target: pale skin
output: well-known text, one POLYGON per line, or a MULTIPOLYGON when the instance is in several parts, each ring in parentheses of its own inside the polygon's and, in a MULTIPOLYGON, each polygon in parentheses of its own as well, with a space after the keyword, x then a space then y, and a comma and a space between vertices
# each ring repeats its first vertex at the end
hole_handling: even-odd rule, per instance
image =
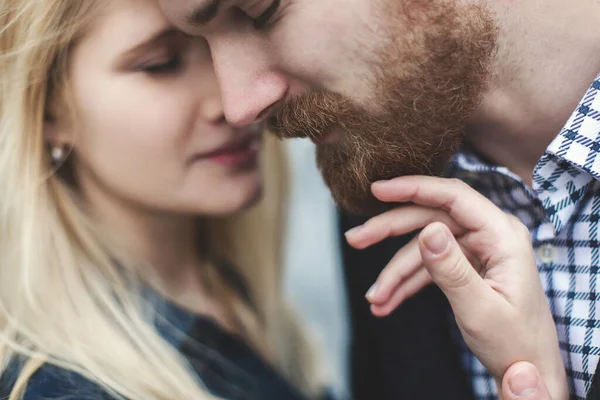
MULTIPOLYGON (((277 106, 296 93, 313 88, 322 88, 352 94, 359 104, 369 96, 368 73, 365 69, 366 55, 351 49, 359 48, 366 54, 377 46, 367 32, 372 18, 367 0, 282 0, 279 9, 269 17, 271 23, 260 29, 254 28, 252 19, 263 15, 272 5, 271 0, 239 0, 223 1, 211 22, 190 24, 190 12, 207 5, 208 0, 170 0, 162 2, 166 13, 175 24, 189 33, 205 37, 210 47, 223 98, 226 118, 234 125, 242 125, 259 120, 276 111, 277 106)), ((469 128, 469 138, 479 151, 494 161, 507 166, 529 183, 535 162, 560 128, 600 66, 600 28, 596 22, 600 11, 598 3, 589 1, 575 8, 565 0, 518 2, 490 0, 483 2, 495 12, 502 26, 500 56, 493 80, 481 109, 474 115, 469 128), (520 143, 519 151, 514 150, 515 139, 520 143), (557 85, 544 85, 549 79, 557 85)), ((400 251, 378 282, 383 294, 381 298, 371 296, 376 314, 385 315, 399 305, 401 301, 431 281, 429 264, 425 262, 419 242, 415 240, 409 247, 400 251)), ((535 291, 527 290, 519 295, 539 299, 543 296, 539 282, 534 280, 535 291)), ((387 224, 397 226, 399 213, 393 212, 382 217, 387 219, 387 224)), ((547 320, 548 330, 546 339, 552 341, 557 350, 554 328, 547 320)), ((564 388, 551 388, 553 399, 566 398, 564 388)), ((423 228, 436 220, 432 216, 412 223, 423 228)), ((505 361, 494 365, 485 365, 492 370, 505 371, 508 366, 505 361)), ((444 212, 437 210, 434 215, 448 223, 444 212)), ((555 376, 544 376, 547 382, 563 382, 555 376)), ((447 292, 455 308, 461 309, 452 297, 454 292, 447 292)), ((475 265, 485 271, 488 265, 479 261, 475 265)), ((527 240, 523 252, 530 254, 530 245, 527 240)), ((559 365, 555 350, 550 358, 559 365)), ((527 320, 531 315, 524 313, 519 320, 527 320)), ((500 220, 508 218, 495 210, 500 220)), ((380 239, 393 232, 379 233, 380 239)), ((540 360, 526 358, 524 353, 521 358, 535 362, 540 360)), ((516 293, 527 288, 515 286, 516 293)), ((535 263, 531 260, 530 270, 534 271, 535 263)), ((511 393, 503 392, 506 399, 511 393)))
POLYGON ((155 40, 149 40, 170 27, 156 2, 141 0, 111 1, 71 52, 69 75, 78 120, 75 130, 60 102, 51 101, 45 129, 46 139, 52 146, 73 149, 69 156, 73 162, 78 184, 90 212, 131 257, 154 267, 144 271, 149 278, 159 282, 158 290, 173 301, 197 313, 211 316, 225 328, 235 329, 219 303, 208 294, 198 273, 204 261, 198 252, 197 218, 228 215, 251 207, 262 191, 262 175, 257 160, 263 127, 258 123, 235 128, 225 121, 219 90, 206 43, 200 38, 191 38, 173 31, 155 40), (243 163, 227 163, 205 155, 241 138, 251 138, 257 152, 243 163))
MULTIPOLYGON (((317 88, 322 88, 350 95, 360 104, 367 104, 371 88, 367 64, 372 50, 378 47, 370 29, 375 18, 367 0, 282 0, 276 12, 270 16, 270 23, 260 29, 254 29, 252 19, 263 15, 273 4, 272 0, 223 0, 212 21, 203 24, 190 22, 191 11, 201 9, 212 2, 208 0, 166 0, 161 3, 166 13, 176 25, 189 33, 205 37, 210 47, 225 104, 225 114, 232 124, 243 124, 276 113, 277 106, 299 92, 317 88)), ((536 163, 551 141, 555 137, 600 68, 600 28, 596 22, 600 16, 600 4, 594 1, 579 2, 575 8, 568 0, 536 1, 485 0, 480 2, 494 12, 501 29, 498 55, 491 82, 481 107, 473 116, 467 128, 469 141, 483 155, 492 161, 505 166, 529 183, 536 163)), ((386 315, 404 300, 432 281, 427 272, 414 263, 396 263, 400 256, 389 266, 394 271, 386 271, 387 283, 397 289, 393 300, 388 294, 372 298, 376 315, 386 315)))
MULTIPOLYGON (((598 2, 586 1, 573 8, 565 2, 557 1, 555 6, 545 5, 542 11, 537 2, 492 2, 504 24, 504 40, 508 44, 500 49, 501 55, 498 59, 497 74, 480 110, 469 126, 469 140, 479 152, 500 165, 504 165, 516 173, 527 183, 531 182, 535 165, 547 147, 563 126, 600 69, 600 28, 590 20, 600 17, 600 7, 598 2), (544 84, 551 81, 552 85, 544 84)), ((398 255, 388 266, 378 281, 381 292, 368 296, 373 305, 374 315, 386 316, 405 300, 433 281, 421 265, 413 264, 415 244, 401 252, 408 255, 407 263, 397 262, 403 255, 398 255)))
MULTIPOLYGON (((418 262, 449 299, 459 327, 467 344, 501 385, 500 379, 513 363, 526 360, 539 367, 541 376, 545 379, 553 399, 567 399, 566 374, 563 366, 553 319, 539 278, 534 254, 527 229, 518 219, 503 212, 485 198, 460 181, 426 177, 403 177, 390 181, 374 183, 372 190, 376 197, 385 202, 406 202, 414 204, 382 214, 345 234, 348 241, 355 248, 365 248, 388 237, 406 234, 418 229, 424 229, 411 243, 399 251, 394 261, 418 262)), ((386 282, 388 271, 384 271, 381 281, 386 282)), ((387 311, 384 304, 374 311, 387 311)), ((372 296, 379 290, 375 287, 372 296)))

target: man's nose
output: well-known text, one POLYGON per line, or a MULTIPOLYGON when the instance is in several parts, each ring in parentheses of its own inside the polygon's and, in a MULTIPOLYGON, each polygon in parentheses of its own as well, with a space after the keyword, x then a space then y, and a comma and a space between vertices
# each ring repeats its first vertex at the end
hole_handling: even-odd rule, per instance
POLYGON ((284 74, 279 72, 271 60, 268 50, 258 43, 245 40, 236 41, 231 38, 225 42, 211 44, 211 50, 215 70, 220 87, 225 117, 230 124, 236 126, 243 126, 259 122, 269 117, 283 102, 288 92, 289 84, 288 80, 284 74))

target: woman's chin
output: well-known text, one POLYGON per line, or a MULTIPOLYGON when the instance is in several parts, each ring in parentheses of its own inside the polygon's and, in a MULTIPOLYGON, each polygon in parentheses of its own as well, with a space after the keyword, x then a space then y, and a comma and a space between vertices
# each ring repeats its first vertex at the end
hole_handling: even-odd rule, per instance
POLYGON ((244 193, 232 193, 221 200, 214 203, 211 209, 197 210, 197 213, 207 216, 224 217, 246 211, 257 205, 261 199, 263 194, 263 190, 262 186, 258 186, 252 190, 245 191, 244 193))
POLYGON ((258 204, 262 198, 263 196, 263 191, 262 186, 256 189, 251 195, 247 197, 243 203, 234 211, 232 213, 242 212, 252 208, 258 204))

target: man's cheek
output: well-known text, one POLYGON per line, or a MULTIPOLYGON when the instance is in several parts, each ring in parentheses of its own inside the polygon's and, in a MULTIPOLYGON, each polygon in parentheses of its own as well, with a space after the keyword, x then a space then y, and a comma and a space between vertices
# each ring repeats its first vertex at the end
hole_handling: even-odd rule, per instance
POLYGON ((280 67, 295 78, 304 83, 307 87, 331 89, 340 79, 340 71, 353 66, 349 62, 346 48, 350 46, 345 41, 343 29, 333 29, 337 21, 330 21, 326 18, 319 17, 312 19, 302 15, 292 15, 290 10, 290 15, 282 17, 281 25, 274 28, 271 38, 273 45, 280 57, 280 67))

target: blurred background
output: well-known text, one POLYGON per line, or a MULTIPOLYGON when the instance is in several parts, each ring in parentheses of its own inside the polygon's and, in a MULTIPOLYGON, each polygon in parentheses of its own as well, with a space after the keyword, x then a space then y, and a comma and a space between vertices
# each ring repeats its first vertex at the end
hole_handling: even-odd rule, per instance
POLYGON ((312 331, 318 337, 325 359, 335 375, 334 389, 338 399, 348 399, 348 366, 349 324, 340 248, 340 236, 335 206, 316 166, 315 155, 315 146, 310 140, 293 140, 287 142, 292 183, 287 233, 284 288, 290 299, 297 307, 312 331))

